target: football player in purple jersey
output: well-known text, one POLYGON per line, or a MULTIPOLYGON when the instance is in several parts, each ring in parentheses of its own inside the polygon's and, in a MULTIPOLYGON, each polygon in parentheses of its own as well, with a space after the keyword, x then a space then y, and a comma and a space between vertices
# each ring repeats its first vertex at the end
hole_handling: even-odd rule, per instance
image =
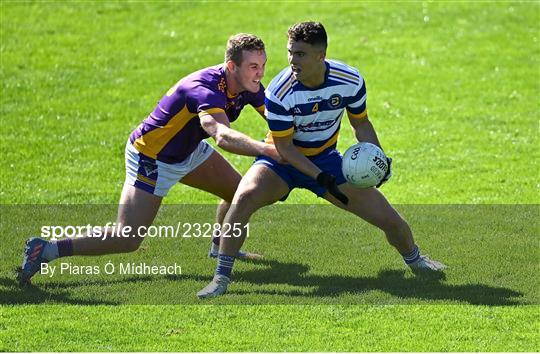
MULTIPOLYGON (((263 40, 251 34, 237 34, 228 39, 224 63, 197 71, 186 76, 176 83, 163 97, 153 111, 131 134, 127 142, 125 151, 126 169, 126 180, 121 194, 115 228, 101 230, 107 237, 94 238, 90 235, 53 241, 37 238, 27 239, 22 266, 18 273, 18 281, 25 285, 35 273, 40 270, 41 265, 57 258, 76 255, 101 255, 136 251, 145 237, 139 233, 140 227, 148 227, 153 223, 163 198, 172 186, 179 182, 215 195, 222 200, 217 209, 216 221, 221 225, 242 177, 225 158, 204 140, 211 137, 219 148, 232 153, 249 156, 266 156, 276 160, 282 160, 274 145, 256 140, 230 127, 230 123, 236 120, 244 107, 249 104, 264 118, 264 88, 261 82, 265 72, 266 56, 263 40), (130 237, 119 237, 118 232, 128 233, 130 237)), ((215 236, 209 256, 217 257, 219 239, 215 236)), ((239 251, 238 258, 256 259, 261 256, 239 251)))

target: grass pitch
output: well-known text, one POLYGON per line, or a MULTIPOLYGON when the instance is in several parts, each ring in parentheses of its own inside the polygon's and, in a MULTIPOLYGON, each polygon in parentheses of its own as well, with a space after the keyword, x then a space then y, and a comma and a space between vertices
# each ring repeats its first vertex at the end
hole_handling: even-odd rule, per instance
MULTIPOLYGON (((1 5, 1 148, 4 158, 1 182, 0 350, 7 351, 239 351, 539 351, 539 287, 535 276, 539 271, 538 175, 539 6, 536 2, 460 3, 248 3, 39 3, 3 1, 1 5), (253 235, 245 246, 268 255, 264 264, 239 263, 230 296, 198 304, 193 294, 209 280, 215 262, 204 257, 209 239, 146 240, 142 250, 130 255, 70 259, 75 265, 102 265, 107 262, 181 263, 181 277, 112 275, 37 277, 33 289, 19 290, 13 282, 12 268, 19 263, 23 240, 45 222, 80 223, 109 221, 123 181, 123 148, 129 133, 152 109, 163 93, 184 74, 220 62, 228 35, 248 31, 263 37, 269 53, 265 84, 286 65, 286 29, 293 22, 312 19, 322 21, 330 36, 328 56, 358 67, 368 84, 368 110, 385 149, 394 159, 394 177, 383 191, 409 220, 423 249, 451 266, 444 279, 413 279, 378 231, 339 211, 330 219, 322 219, 329 207, 305 191, 295 191, 286 203, 254 216, 253 235), (61 213, 56 211, 47 219, 55 204, 82 204, 61 213), (217 13, 226 21, 214 21, 217 13)), ((166 224, 184 218, 210 222, 216 198, 180 185, 172 190, 157 223, 166 224), (195 216, 177 203, 203 209, 195 216)), ((254 112, 245 111, 234 127, 259 139, 267 130, 254 112)), ((224 153, 242 173, 250 166, 251 159, 224 153)), ((343 151, 354 140, 344 121, 339 148, 343 151)))

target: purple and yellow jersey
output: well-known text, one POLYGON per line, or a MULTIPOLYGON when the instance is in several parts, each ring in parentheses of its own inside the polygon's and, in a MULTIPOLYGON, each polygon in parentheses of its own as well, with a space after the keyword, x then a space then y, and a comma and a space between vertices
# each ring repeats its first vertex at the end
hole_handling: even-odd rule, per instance
POLYGON ((366 101, 367 95, 364 81, 357 69, 335 60, 326 60, 325 82, 319 87, 312 89, 306 87, 294 78, 290 67, 286 68, 271 81, 266 92, 266 115, 270 131, 265 142, 271 143, 274 137, 282 137, 293 135, 293 144, 306 156, 315 156, 326 150, 336 146, 342 117, 346 109, 349 118, 361 120, 367 117, 366 101))
POLYGON ((166 93, 153 111, 131 134, 130 141, 139 152, 151 158, 167 163, 180 163, 191 154, 202 140, 210 137, 201 127, 199 116, 206 113, 210 114, 223 112, 227 115, 230 122, 235 121, 245 105, 249 104, 262 113, 264 109, 264 88, 262 83, 259 92, 255 93, 245 91, 233 97, 227 95, 227 89, 224 64, 202 69, 183 78, 166 93))

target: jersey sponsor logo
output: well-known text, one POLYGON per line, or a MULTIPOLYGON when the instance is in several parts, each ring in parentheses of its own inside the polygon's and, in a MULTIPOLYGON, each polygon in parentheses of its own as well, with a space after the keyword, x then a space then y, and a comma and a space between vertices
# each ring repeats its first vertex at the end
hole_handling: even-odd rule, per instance
POLYGON ((340 107, 343 101, 343 100, 342 96, 338 94, 333 94, 335 95, 330 96, 329 101, 328 100, 330 107, 335 108, 336 108, 340 107))
POLYGON ((294 113, 297 114, 301 114, 302 113, 299 107, 295 107, 294 109, 294 113))
POLYGON ((241 108, 243 107, 244 98, 243 93, 241 93, 239 94, 233 98, 228 98, 225 108, 225 110, 235 106, 241 108))
POLYGON ((308 100, 306 101, 310 102, 317 101, 321 101, 323 99, 319 94, 319 96, 308 98, 308 100))
POLYGON ((307 132, 322 131, 326 130, 334 125, 339 119, 339 117, 334 119, 325 121, 317 122, 312 122, 305 124, 300 124, 295 127, 297 131, 307 132))

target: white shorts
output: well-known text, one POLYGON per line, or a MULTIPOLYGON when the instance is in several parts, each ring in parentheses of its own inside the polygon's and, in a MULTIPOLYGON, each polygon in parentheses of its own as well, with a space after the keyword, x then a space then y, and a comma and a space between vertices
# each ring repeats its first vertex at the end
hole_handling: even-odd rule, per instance
POLYGON ((214 151, 213 147, 203 140, 197 147, 183 162, 179 163, 170 164, 155 160, 142 154, 128 141, 125 148, 126 176, 125 184, 131 185, 144 190, 157 196, 162 197, 166 196, 171 187, 180 181, 186 175, 192 171, 209 158, 214 151))

